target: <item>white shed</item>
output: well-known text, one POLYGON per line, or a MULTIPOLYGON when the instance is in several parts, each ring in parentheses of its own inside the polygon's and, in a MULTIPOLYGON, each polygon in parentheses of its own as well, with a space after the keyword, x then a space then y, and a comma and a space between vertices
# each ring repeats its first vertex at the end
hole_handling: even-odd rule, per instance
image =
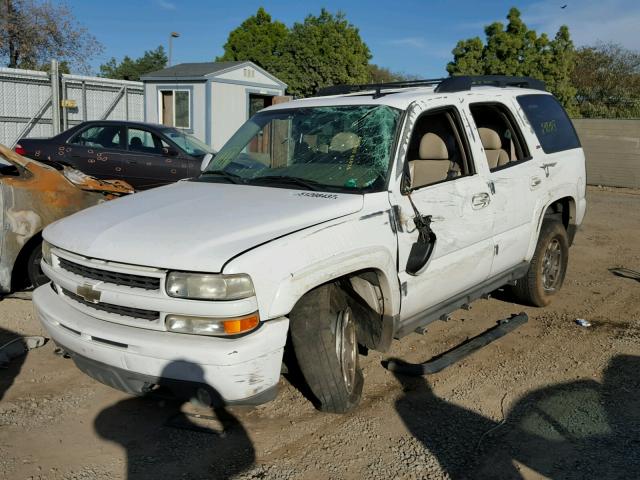
POLYGON ((183 63, 161 70, 149 73, 143 77, 145 102, 145 121, 174 126, 194 135, 218 151, 234 132, 251 116, 262 108, 289 100, 284 95, 286 84, 248 60, 227 62, 197 63, 183 63))

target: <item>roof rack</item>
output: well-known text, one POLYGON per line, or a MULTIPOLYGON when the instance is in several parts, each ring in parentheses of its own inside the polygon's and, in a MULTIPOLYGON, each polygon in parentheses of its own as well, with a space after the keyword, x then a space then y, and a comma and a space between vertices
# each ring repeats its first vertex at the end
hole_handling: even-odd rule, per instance
POLYGON ((474 86, 486 86, 527 88, 546 91, 545 82, 529 77, 522 77, 498 75, 482 75, 480 76, 456 76, 445 78, 404 81, 373 84, 347 85, 338 85, 320 88, 315 96, 343 95, 360 92, 374 91, 373 97, 378 98, 389 93, 382 90, 391 90, 436 85, 435 92, 444 93, 449 93, 469 90, 474 86))
POLYGON ((516 87, 523 88, 527 88, 546 91, 546 87, 544 82, 530 77, 509 76, 501 75, 481 75, 479 76, 454 76, 446 79, 436 87, 435 91, 446 93, 469 90, 474 86, 516 87))
POLYGON ((346 85, 337 85, 320 88, 316 94, 317 96, 344 95, 359 92, 369 91, 373 90, 375 93, 374 98, 384 95, 381 91, 384 90, 410 88, 424 86, 431 86, 438 85, 447 79, 442 78, 436 79, 429 79, 391 82, 372 84, 346 85))

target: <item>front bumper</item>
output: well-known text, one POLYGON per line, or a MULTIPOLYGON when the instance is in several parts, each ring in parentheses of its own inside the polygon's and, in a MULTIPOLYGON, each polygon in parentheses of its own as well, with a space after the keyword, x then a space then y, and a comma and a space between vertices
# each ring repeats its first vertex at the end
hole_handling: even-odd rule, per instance
POLYGON ((70 353, 81 370, 102 382, 130 393, 144 393, 145 384, 157 384, 171 387, 177 383, 195 386, 207 385, 213 394, 225 403, 255 404, 260 400, 268 400, 273 394, 279 380, 282 358, 288 327, 288 319, 284 317, 264 322, 259 329, 245 336, 233 339, 182 334, 138 328, 97 319, 72 307, 47 284, 34 291, 33 301, 37 316, 53 340, 70 353))

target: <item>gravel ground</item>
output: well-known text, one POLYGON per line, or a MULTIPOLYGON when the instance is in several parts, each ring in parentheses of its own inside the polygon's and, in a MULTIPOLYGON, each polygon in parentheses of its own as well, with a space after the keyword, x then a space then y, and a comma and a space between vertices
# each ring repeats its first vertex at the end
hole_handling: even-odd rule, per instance
MULTIPOLYGON (((621 266, 640 271, 640 191, 590 188, 588 217, 571 250, 568 275, 561 294, 548 308, 536 309, 514 305, 505 293, 474 303, 472 311, 457 312, 449 322, 433 324, 425 335, 412 335, 394 344, 389 354, 372 353, 362 359, 366 381, 361 407, 343 416, 318 413, 295 385, 299 380, 282 378, 277 400, 253 409, 236 407, 214 412, 161 399, 133 398, 97 383, 80 373, 70 360, 54 355, 51 343, 11 362, 9 369, 0 370, 0 477, 15 479, 213 478, 258 479, 422 479, 500 478, 640 479, 640 282, 611 275, 607 268, 621 266), (442 372, 423 378, 397 377, 380 366, 382 360, 392 357, 421 362, 492 326, 496 320, 525 310, 531 319, 523 327, 442 372), (575 325, 577 317, 591 321, 590 329, 575 325), (199 432, 175 427, 191 424, 201 427, 199 432)), ((28 293, 20 293, 0 300, 0 343, 17 334, 44 334, 34 316, 28 293)))

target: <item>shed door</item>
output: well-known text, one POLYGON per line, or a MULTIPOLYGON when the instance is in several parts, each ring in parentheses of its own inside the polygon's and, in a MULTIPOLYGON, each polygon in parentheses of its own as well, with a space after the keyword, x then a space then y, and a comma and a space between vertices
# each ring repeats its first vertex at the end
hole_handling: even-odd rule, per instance
POLYGON ((162 99, 162 125, 173 126, 173 91, 161 91, 162 99))

